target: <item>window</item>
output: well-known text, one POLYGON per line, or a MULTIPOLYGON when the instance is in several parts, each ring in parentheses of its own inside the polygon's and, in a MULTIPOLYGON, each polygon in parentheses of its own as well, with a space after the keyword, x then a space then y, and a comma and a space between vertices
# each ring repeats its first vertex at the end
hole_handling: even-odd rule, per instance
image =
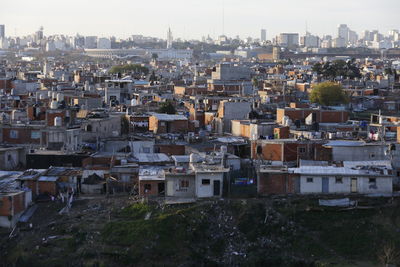
POLYGON ((202 185, 210 185, 210 179, 202 179, 202 185))
POLYGON ((189 186, 189 181, 187 180, 181 180, 180 183, 180 188, 188 188, 189 186))
POLYGON ((369 178, 369 183, 372 184, 376 184, 376 178, 369 178))
POLYGON ((307 150, 303 147, 299 147, 299 153, 304 154, 306 151, 307 150))
POLYGON ((343 178, 341 177, 336 177, 335 180, 336 184, 343 184, 343 178))
POLYGON ((313 178, 308 177, 306 181, 308 182, 306 183, 313 183, 313 178))
POLYGON ((88 132, 92 132, 92 125, 87 125, 86 128, 87 133, 88 132))
POLYGON ((10 155, 11 154, 7 155, 7 160, 10 161, 12 160, 12 156, 10 155))
POLYGON ((150 153, 150 148, 148 147, 143 147, 142 150, 143 148, 143 153, 150 153))
POLYGON ((31 134, 31 139, 40 139, 40 131, 32 131, 31 134))
POLYGON ((144 189, 145 193, 146 193, 150 191, 151 191, 151 184, 144 184, 144 189))
POLYGON ((15 139, 19 138, 18 137, 18 131, 16 130, 10 130, 9 134, 10 138, 15 139))
POLYGON ((373 153, 371 153, 370 156, 370 158, 375 158, 375 154, 373 153))

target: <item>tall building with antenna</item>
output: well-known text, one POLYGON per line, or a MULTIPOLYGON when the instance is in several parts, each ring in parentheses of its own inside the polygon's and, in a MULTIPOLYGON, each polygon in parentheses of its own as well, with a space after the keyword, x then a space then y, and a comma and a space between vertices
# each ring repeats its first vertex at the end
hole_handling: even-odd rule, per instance
POLYGON ((167 34, 167 49, 171 49, 172 48, 173 38, 171 29, 169 27, 167 34))
POLYGON ((5 25, 0 25, 0 39, 5 38, 5 25))

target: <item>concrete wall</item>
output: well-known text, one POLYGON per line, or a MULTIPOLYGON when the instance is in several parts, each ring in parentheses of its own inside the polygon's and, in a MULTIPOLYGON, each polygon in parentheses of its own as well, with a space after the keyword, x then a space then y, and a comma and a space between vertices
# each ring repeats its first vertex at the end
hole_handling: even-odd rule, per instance
POLYGON ((194 198, 195 196, 195 177, 193 176, 188 175, 188 176, 184 175, 174 176, 173 177, 166 175, 166 196, 175 197, 185 197, 194 198), (181 188, 181 183, 182 179, 189 182, 189 187, 185 188, 181 188))
POLYGON ((196 196, 199 198, 208 197, 212 197, 214 196, 213 191, 214 193, 214 181, 220 181, 220 195, 218 196, 222 196, 223 182, 223 173, 197 173, 196 176, 196 196), (202 182, 203 179, 209 179, 211 184, 207 185, 203 185, 202 182))
POLYGON ((82 183, 81 188, 82 193, 91 194, 100 194, 102 192, 103 188, 103 184, 83 184, 82 183))
MULTIPOLYGON (((376 193, 392 193, 392 177, 366 177, 336 176, 342 178, 342 183, 336 183, 336 179, 335 175, 330 177, 325 177, 329 179, 329 194, 340 194, 344 193, 346 194, 351 193, 351 178, 357 178, 357 193, 363 194, 376 193), (370 178, 376 178, 376 187, 372 186, 372 185, 369 181, 370 178)), ((318 193, 318 194, 322 193, 322 176, 302 175, 300 178, 300 194, 318 193), (313 183, 307 183, 307 178, 313 178, 313 183)))
POLYGON ((365 146, 348 146, 332 147, 332 157, 333 161, 354 161, 375 160, 388 160, 388 156, 384 155, 384 151, 387 150, 387 146, 375 145, 369 145, 365 146))

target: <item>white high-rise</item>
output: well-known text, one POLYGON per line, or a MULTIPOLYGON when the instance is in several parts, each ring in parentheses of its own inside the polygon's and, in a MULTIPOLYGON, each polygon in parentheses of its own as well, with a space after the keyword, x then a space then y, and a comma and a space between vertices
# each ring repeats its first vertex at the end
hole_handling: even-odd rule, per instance
POLYGON ((340 24, 338 28, 338 38, 340 38, 344 39, 345 44, 347 44, 349 40, 348 38, 349 36, 349 29, 347 25, 345 24, 340 24))
POLYGON ((5 38, 5 25, 0 25, 0 39, 3 38, 5 38))
POLYGON ((111 40, 108 38, 98 38, 97 43, 97 48, 100 49, 111 49, 111 40))
POLYGON ((266 30, 265 29, 261 29, 261 41, 264 42, 266 41, 266 30))
POLYGON ((169 27, 167 34, 167 49, 171 49, 172 48, 173 38, 171 29, 169 27))

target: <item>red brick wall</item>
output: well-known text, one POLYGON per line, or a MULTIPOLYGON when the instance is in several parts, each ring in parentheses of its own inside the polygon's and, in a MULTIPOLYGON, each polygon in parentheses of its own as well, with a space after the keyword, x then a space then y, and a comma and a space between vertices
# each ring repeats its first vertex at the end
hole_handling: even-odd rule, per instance
POLYGON ((289 127, 277 127, 279 128, 274 128, 274 134, 275 138, 280 139, 285 139, 289 138, 289 135, 290 131, 289 127))
POLYGON ((346 111, 330 111, 324 110, 320 112, 319 117, 317 112, 317 121, 320 122, 325 123, 329 123, 346 122, 348 119, 348 112, 346 111))
POLYGON ((57 190, 56 183, 54 182, 39 181, 38 183, 39 189, 39 194, 48 193, 52 194, 50 195, 55 195, 57 194, 57 190))
POLYGON ((260 177, 258 187, 258 194, 280 194, 295 193, 295 185, 296 179, 299 179, 299 176, 291 174, 285 173, 260 173, 260 177))
POLYGON ((179 120, 171 122, 170 131, 172 133, 183 132, 187 132, 188 130, 188 121, 186 120, 179 120))
POLYGON ((13 144, 29 144, 31 143, 36 144, 40 144, 40 138, 36 139, 31 139, 31 133, 32 129, 26 128, 21 128, 17 127, 19 128, 3 128, 2 135, 3 133, 3 142, 13 144), (18 138, 10 138, 10 130, 14 130, 18 132, 18 138))
POLYGON ((252 153, 253 159, 257 159, 260 157, 257 153, 257 146, 262 146, 262 151, 261 158, 265 160, 280 161, 282 161, 282 147, 284 147, 280 144, 261 144, 257 145, 257 143, 253 141, 252 146, 252 153))
POLYGON ((0 216, 12 216, 23 211, 25 208, 25 194, 24 192, 20 192, 19 194, 11 196, 5 196, 1 198, 0 199, 1 204, 0 207, 0 216), (14 206, 14 211, 13 209, 14 206))
POLYGON ((62 119, 62 125, 64 125, 65 113, 64 111, 60 111, 58 112, 53 112, 49 113, 49 111, 46 115, 46 119, 48 127, 49 126, 54 126, 54 119, 57 117, 61 117, 62 119))
POLYGON ((158 184, 160 183, 164 183, 164 181, 139 181, 139 190, 140 188, 139 194, 142 196, 157 196, 158 194, 158 184), (151 190, 146 193, 145 192, 145 184, 150 184, 151 186, 151 190))
POLYGON ((10 198, 7 196, 3 196, 5 197, 0 198, 0 204, 1 202, 0 209, 0 216, 7 216, 11 215, 12 211, 12 197, 10 198))
POLYGON ((19 213, 25 210, 25 193, 23 192, 19 193, 21 194, 16 195, 13 197, 14 213, 15 214, 19 213))
POLYGON ((159 149, 158 151, 159 153, 163 153, 171 155, 185 155, 185 147, 184 145, 166 144, 167 145, 161 144, 156 144, 155 147, 159 149))
POLYGON ((284 161, 297 161, 298 157, 297 158, 298 152, 298 146, 300 146, 299 144, 295 143, 286 143, 284 146, 284 161))

